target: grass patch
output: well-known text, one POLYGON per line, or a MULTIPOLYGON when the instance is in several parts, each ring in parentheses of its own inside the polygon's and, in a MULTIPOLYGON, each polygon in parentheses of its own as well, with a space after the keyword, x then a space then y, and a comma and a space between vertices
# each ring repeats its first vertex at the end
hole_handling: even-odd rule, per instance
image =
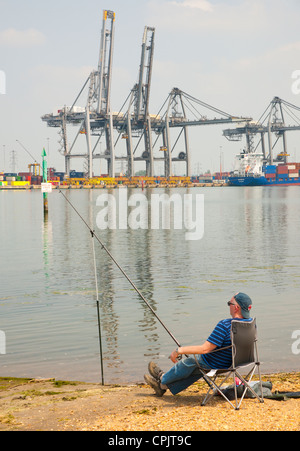
POLYGON ((0 391, 3 391, 20 385, 29 383, 31 379, 25 378, 20 378, 4 377, 0 377, 0 391))
POLYGON ((13 424, 15 421, 15 417, 10 413, 7 414, 2 416, 0 416, 0 423, 5 424, 13 424))
POLYGON ((62 401, 68 401, 66 402, 71 401, 78 399, 78 397, 74 396, 66 396, 68 397, 64 397, 63 396, 62 401))
POLYGON ((135 414, 142 415, 150 415, 154 414, 157 410, 157 407, 152 408, 154 409, 144 409, 137 411, 132 412, 135 414))
POLYGON ((63 381, 58 380, 53 382, 53 386, 60 388, 61 387, 67 385, 74 386, 79 385, 79 382, 63 381))

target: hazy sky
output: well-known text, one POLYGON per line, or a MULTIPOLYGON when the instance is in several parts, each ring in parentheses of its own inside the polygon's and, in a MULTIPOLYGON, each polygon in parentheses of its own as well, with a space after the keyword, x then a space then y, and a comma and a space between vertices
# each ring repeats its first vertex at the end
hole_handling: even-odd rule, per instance
MULTIPOLYGON (((25 170, 30 161, 29 156, 15 140, 20 141, 38 161, 44 146, 50 149, 50 164, 60 170, 64 170, 64 159, 57 151, 59 137, 56 130, 49 128, 41 120, 42 115, 72 104, 92 69, 97 68, 102 22, 102 10, 109 9, 116 13, 116 29, 114 53, 112 100, 113 110, 118 112, 137 80, 143 31, 146 25, 156 28, 154 64, 150 113, 156 114, 173 88, 177 87, 199 99, 233 115, 252 117, 257 121, 275 95, 300 106, 300 95, 292 91, 292 74, 300 68, 300 0, 110 0, 104 1, 88 0, 84 2, 65 0, 45 2, 34 0, 0 0, 0 71, 6 75, 6 94, 0 95, 0 170, 4 165, 4 145, 5 151, 6 172, 10 170, 11 150, 17 151, 17 171, 25 170)), ((230 143, 222 135, 223 125, 191 128, 192 168, 219 170, 221 150, 227 171, 232 169, 234 155, 244 147, 244 142, 230 143)), ((300 160, 300 132, 292 132, 287 136, 291 158, 300 160)), ((82 171, 83 161, 73 162, 72 167, 82 171)), ((82 145, 85 150, 85 139, 82 135, 82 145)), ((120 154, 125 152, 124 142, 120 154)), ((85 106, 85 98, 80 106, 85 106)))

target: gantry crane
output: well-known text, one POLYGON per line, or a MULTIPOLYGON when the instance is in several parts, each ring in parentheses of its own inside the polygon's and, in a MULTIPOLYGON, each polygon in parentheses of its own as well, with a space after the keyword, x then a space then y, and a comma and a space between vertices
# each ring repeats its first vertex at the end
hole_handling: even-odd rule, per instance
POLYGON ((151 81, 153 62, 155 29, 151 27, 145 27, 142 44, 141 61, 138 82, 133 88, 129 97, 129 104, 125 116, 120 112, 114 119, 114 126, 126 141, 128 168, 128 176, 134 176, 134 161, 144 161, 146 165, 146 173, 149 177, 154 175, 154 161, 164 161, 164 176, 169 178, 172 174, 172 162, 186 162, 186 176, 191 176, 190 161, 190 152, 188 127, 193 126, 251 121, 251 118, 238 118, 211 106, 185 93, 176 87, 172 90, 160 111, 155 115, 149 113, 149 108, 151 81), (198 111, 196 106, 217 114, 218 118, 209 119, 198 111), (184 135, 184 144, 176 158, 173 153, 182 134, 184 135), (173 145, 171 139, 170 128, 180 128, 179 135, 173 145), (160 141, 159 151, 163 152, 163 156, 155 156, 155 145, 160 141), (194 116, 191 120, 187 118, 187 110, 191 110, 194 116), (144 145, 139 156, 138 151, 140 143, 144 145), (138 140, 135 148, 133 144, 134 137, 138 140), (168 110, 160 114, 166 104, 168 110))
POLYGON ((191 177, 190 158, 190 151, 188 127, 195 126, 214 125, 241 122, 248 122, 252 120, 251 118, 240 118, 232 115, 210 105, 184 92, 177 88, 174 88, 169 95, 167 102, 167 110, 164 116, 164 120, 160 126, 157 126, 156 131, 162 133, 163 143, 163 148, 165 155, 165 176, 170 178, 171 172, 171 167, 172 161, 185 161, 186 165, 186 175, 191 177), (172 156, 180 137, 183 133, 184 139, 184 143, 177 157, 172 156), (179 134, 173 146, 170 137, 170 128, 180 129, 179 134), (207 117, 208 112, 215 113, 215 118, 210 118, 207 117), (188 110, 191 115, 189 119, 187 114, 188 110))
POLYGON ((112 65, 113 59, 115 16, 114 11, 104 10, 99 59, 97 70, 92 71, 71 107, 64 107, 55 114, 45 114, 42 118, 48 126, 59 128, 61 151, 65 158, 65 173, 70 174, 70 159, 75 158, 84 158, 87 162, 87 175, 90 179, 93 175, 93 160, 99 158, 107 160, 108 173, 111 177, 115 177, 115 160, 126 160, 128 164, 128 176, 134 176, 134 161, 144 161, 146 165, 146 173, 150 176, 154 176, 154 161, 163 161, 165 176, 169 178, 172 174, 172 162, 186 162, 186 175, 190 177, 190 152, 188 130, 188 126, 244 122, 249 123, 250 118, 238 118, 211 106, 185 93, 177 88, 173 89, 160 111, 167 105, 166 111, 162 114, 150 115, 149 108, 154 52, 155 29, 151 27, 145 27, 143 36, 141 58, 138 81, 134 86, 119 113, 113 113, 111 106, 112 65), (86 135, 87 153, 74 153, 74 147, 80 135, 86 135), (126 156, 115 156, 115 148, 121 136, 126 142, 126 156), (209 120, 203 113, 198 113, 196 105, 215 113, 219 116, 209 120), (86 106, 82 108, 75 105, 88 86, 88 92, 86 106), (69 144, 68 125, 76 126, 78 130, 72 144, 69 144), (170 129, 180 128, 179 135, 172 145, 170 129), (97 153, 98 144, 104 135, 106 147, 104 152, 97 153), (184 143, 177 157, 174 151, 183 133, 184 143), (162 140, 159 149, 158 156, 155 155, 155 145, 162 140), (193 110, 194 118, 188 118, 187 110, 193 110), (122 110, 129 99, 129 104, 124 114, 122 110), (92 145, 92 137, 96 137, 96 143, 92 145), (134 139, 137 139, 137 145, 133 145, 134 139), (114 136, 114 130, 117 134, 116 140, 114 136))
POLYGON ((246 138, 246 144, 245 153, 255 153, 260 143, 264 159, 264 161, 272 164, 277 161, 287 162, 288 153, 287 146, 287 140, 286 133, 289 131, 300 131, 300 119, 296 116, 295 111, 299 112, 300 108, 278 97, 274 97, 260 119, 256 122, 251 121, 248 123, 233 129, 224 130, 223 133, 226 138, 231 141, 241 141, 244 135, 246 138), (274 156, 274 149, 281 138, 282 140, 282 148, 276 156, 274 156), (294 125, 286 125, 286 115, 296 124, 294 125), (255 148, 254 138, 257 134, 261 137, 255 148), (268 147, 265 143, 265 135, 267 135, 268 141, 268 147), (276 139, 273 144, 273 134, 275 135, 276 139))
MULTIPOLYGON (((121 136, 126 142, 126 147, 127 157, 116 157, 117 160, 125 159, 128 163, 128 175, 134 176, 134 161, 142 160, 146 162, 146 170, 148 175, 154 175, 152 135, 151 116, 149 113, 149 108, 154 50, 154 44, 155 28, 145 26, 143 35, 140 68, 139 71, 138 82, 134 86, 126 100, 124 106, 130 101, 125 114, 121 112, 113 114, 113 126, 119 133, 116 144, 121 136), (142 157, 135 157, 136 148, 133 148, 133 142, 134 138, 138 138, 139 144, 143 139, 144 149, 142 157)), ((91 124, 92 130, 92 134, 100 134, 102 127, 101 121, 96 120, 91 124)))
POLYGON ((106 144, 105 158, 107 159, 110 175, 115 173, 114 165, 115 163, 113 133, 113 122, 111 108, 111 92, 112 72, 113 52, 114 40, 115 12, 106 10, 103 13, 103 23, 101 36, 100 53, 97 71, 92 71, 76 99, 70 108, 65 107, 60 110, 57 115, 49 114, 43 116, 42 120, 46 122, 48 126, 60 128, 61 141, 61 152, 65 157, 65 170, 68 175, 70 172, 70 162, 71 158, 86 158, 88 163, 88 177, 93 177, 93 161, 96 145, 93 149, 91 139, 92 131, 91 124, 96 122, 101 125, 102 132, 105 136, 106 144), (87 143, 87 154, 73 154, 72 152, 75 144, 80 134, 85 134, 87 143), (69 145, 67 131, 67 125, 71 124, 74 126, 79 126, 78 132, 71 146, 69 145), (87 103, 85 108, 76 107, 76 104, 84 90, 88 85, 89 87, 87 103))
MULTIPOLYGON (((145 150, 143 155, 143 157, 146 162, 146 173, 152 177, 154 174, 154 163, 153 154, 152 133, 151 120, 149 112, 149 108, 153 62, 155 29, 150 27, 145 27, 142 44, 141 62, 139 76, 139 81, 132 91, 132 97, 134 108, 134 113, 133 122, 131 119, 131 103, 127 113, 128 124, 130 121, 130 128, 128 131, 127 150, 131 162, 133 157, 132 146, 132 134, 130 133, 130 129, 141 130, 144 137, 145 150)), ((131 169, 129 167, 130 173, 133 173, 131 169)))

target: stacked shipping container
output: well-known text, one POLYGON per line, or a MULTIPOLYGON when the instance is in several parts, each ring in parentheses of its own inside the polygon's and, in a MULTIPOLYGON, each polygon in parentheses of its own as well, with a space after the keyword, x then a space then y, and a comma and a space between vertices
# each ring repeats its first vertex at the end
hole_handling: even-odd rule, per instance
POLYGON ((268 180, 272 179, 276 179, 276 165, 271 165, 264 167, 265 176, 267 179, 268 180))
POLYGON ((277 168, 277 172, 278 176, 279 179, 298 178, 299 176, 300 167, 300 163, 289 163, 285 164, 279 164, 277 168))
MULTIPOLYGON (((43 181, 43 177, 40 175, 34 175, 30 172, 9 173, 0 172, 0 187, 8 186, 21 187, 28 187, 33 185, 36 186, 40 186, 43 181)), ((49 182, 55 185, 59 185, 61 179, 53 173, 49 173, 49 182)))
POLYGON ((265 166, 263 169, 264 174, 267 180, 274 180, 279 179, 277 180, 283 181, 287 180, 291 178, 298 178, 300 175, 300 163, 286 163, 284 164, 279 164, 278 166, 274 165, 265 166))

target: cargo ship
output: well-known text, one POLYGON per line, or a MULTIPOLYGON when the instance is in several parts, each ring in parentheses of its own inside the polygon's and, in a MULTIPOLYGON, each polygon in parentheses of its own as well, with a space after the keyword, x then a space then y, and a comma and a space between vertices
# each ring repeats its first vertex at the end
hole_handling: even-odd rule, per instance
POLYGON ((235 168, 232 174, 229 176, 228 181, 229 186, 277 186, 300 185, 300 163, 288 163, 277 161, 276 164, 266 164, 264 156, 262 153, 249 153, 243 152, 236 156, 235 168))

